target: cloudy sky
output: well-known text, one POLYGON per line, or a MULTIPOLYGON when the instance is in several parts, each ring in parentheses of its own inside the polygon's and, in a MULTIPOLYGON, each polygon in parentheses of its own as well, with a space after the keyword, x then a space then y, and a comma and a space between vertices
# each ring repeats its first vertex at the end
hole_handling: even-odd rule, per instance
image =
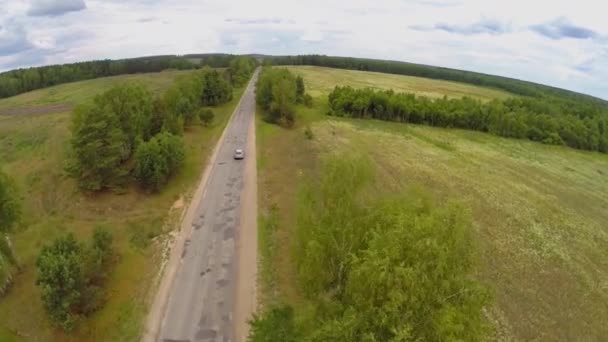
POLYGON ((135 57, 144 55, 216 52, 282 54, 321 54, 366 57, 399 60, 478 71, 529 80, 587 93, 608 99, 608 4, 601 0, 512 0, 508 1, 480 0, 405 0, 351 1, 311 0, 301 1, 277 0, 0 0, 0 71, 22 67, 71 62, 94 59, 135 57))

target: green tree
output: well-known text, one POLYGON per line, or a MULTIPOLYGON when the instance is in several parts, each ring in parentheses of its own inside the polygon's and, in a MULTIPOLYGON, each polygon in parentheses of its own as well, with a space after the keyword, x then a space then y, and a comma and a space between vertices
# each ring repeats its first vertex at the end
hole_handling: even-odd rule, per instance
POLYGON ((123 160, 128 159, 134 151, 138 140, 146 140, 151 138, 151 117, 153 106, 153 99, 149 90, 142 85, 135 83, 127 83, 115 86, 95 98, 94 102, 97 107, 102 108, 115 114, 118 118, 120 123, 120 127, 127 140, 126 141, 123 160))
POLYGON ((182 165, 185 159, 185 148, 183 140, 181 137, 170 134, 166 132, 164 132, 153 138, 158 141, 158 145, 160 146, 162 155, 166 161, 168 168, 168 176, 170 176, 177 172, 182 165))
POLYGON ((200 104, 207 106, 213 106, 225 103, 232 99, 232 86, 222 77, 218 71, 209 68, 205 68, 200 72, 200 76, 202 84, 202 90, 200 94, 200 104))
POLYGON ((288 127, 292 126, 295 121, 295 104, 297 99, 296 88, 296 78, 292 73, 285 69, 275 69, 267 67, 263 69, 258 81, 256 92, 256 101, 265 111, 265 120, 269 122, 276 123, 288 127))
POLYGON ((72 173, 78 178, 79 184, 85 190, 95 191, 123 186, 127 172, 122 164, 128 155, 126 148, 129 144, 127 135, 121 129, 120 117, 107 106, 89 105, 81 105, 75 109, 73 117, 71 143, 74 154, 74 160, 71 169, 72 173))
POLYGON ((299 75, 296 78, 296 97, 298 101, 299 102, 303 102, 305 93, 305 87, 303 78, 299 75))
POLYGON ((245 85, 251 76, 256 66, 256 62, 254 58, 243 56, 238 56, 233 59, 230 63, 229 69, 228 69, 231 81, 234 86, 241 86, 245 85))
POLYGON ((135 160, 134 177, 144 189, 154 192, 158 191, 166 184, 169 171, 166 159, 161 150, 162 149, 155 138, 150 141, 139 145, 135 154, 135 160))
POLYGON ((185 156, 185 151, 183 141, 178 137, 166 132, 159 134, 149 141, 139 145, 135 155, 135 161, 134 176, 141 186, 148 191, 157 192, 166 184, 171 175, 175 173, 183 163, 185 156))
POLYGON ((36 261, 37 271, 37 284, 41 290, 43 304, 53 323, 65 330, 70 331, 74 329, 79 319, 90 314, 102 306, 105 297, 104 284, 107 278, 112 254, 112 236, 105 228, 97 227, 89 244, 86 245, 77 241, 72 233, 59 237, 49 244, 43 247, 36 261))
POLYGON ((43 303, 53 322, 67 331, 73 330, 80 316, 80 307, 85 280, 83 276, 83 246, 77 242, 72 233, 66 236, 59 238, 50 245, 43 247, 36 263, 38 270, 37 283, 41 289, 43 303))

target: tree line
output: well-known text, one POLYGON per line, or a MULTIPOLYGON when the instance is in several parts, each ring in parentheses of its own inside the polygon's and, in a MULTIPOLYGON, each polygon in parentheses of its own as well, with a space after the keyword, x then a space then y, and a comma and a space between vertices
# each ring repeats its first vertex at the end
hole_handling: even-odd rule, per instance
MULTIPOLYGON (((250 57, 221 54, 201 54, 195 55, 176 56, 172 55, 166 56, 155 56, 116 60, 102 60, 19 69, 0 73, 0 98, 8 97, 33 90, 65 83, 102 77, 136 73, 155 72, 170 69, 188 70, 208 66, 214 68, 229 68, 237 72, 243 67, 239 64, 232 64, 233 60, 246 61, 246 63, 255 63, 254 59, 250 57)), ((241 73, 241 78, 245 75, 241 73)))
POLYGON ((532 140, 548 144, 565 145, 578 149, 597 151, 608 153, 608 115, 592 115, 588 112, 578 113, 564 102, 548 102, 541 98, 521 97, 490 101, 486 103, 467 97, 456 99, 440 98, 436 99, 405 93, 396 93, 391 90, 356 89, 348 87, 337 87, 328 95, 330 110, 332 115, 362 118, 373 118, 382 120, 414 123, 442 127, 453 127, 470 129, 507 137, 532 140))
POLYGON ((278 124, 285 127, 292 127, 295 121, 295 104, 302 103, 309 106, 313 103, 311 96, 305 92, 305 86, 303 78, 295 75, 287 69, 281 68, 264 67, 258 79, 256 87, 256 103, 261 106, 265 113, 264 119, 269 122, 278 124))
POLYGON ((223 74, 213 69, 206 68, 179 77, 163 95, 155 96, 142 84, 125 84, 116 86, 103 93, 96 96, 92 102, 78 106, 74 111, 72 123, 72 137, 71 141, 73 156, 70 171, 78 180, 81 188, 91 191, 123 188, 133 177, 147 191, 159 191, 180 167, 185 157, 184 144, 181 138, 184 128, 200 120, 206 123, 213 119, 213 113, 202 106, 213 106, 225 103, 232 99, 232 87, 223 74))
POLYGON ((266 63, 277 65, 311 65, 355 70, 370 71, 453 81, 481 86, 501 89, 519 95, 533 97, 543 97, 551 100, 564 101, 575 107, 582 107, 586 111, 604 110, 608 108, 608 102, 591 96, 541 84, 504 77, 468 71, 396 61, 361 58, 328 56, 324 55, 299 55, 295 56, 269 56, 264 59, 266 63))
POLYGON ((312 181, 302 189, 298 197, 298 220, 294 231, 293 262, 298 292, 301 296, 294 306, 279 303, 268 306, 251 321, 250 341, 257 342, 284 341, 482 341, 488 327, 481 310, 489 301, 488 291, 469 276, 475 262, 470 214, 462 206, 454 203, 441 207, 435 206, 431 198, 424 194, 413 194, 397 199, 370 198, 361 194, 372 185, 374 173, 372 162, 363 159, 335 157, 327 161, 318 181, 312 181))

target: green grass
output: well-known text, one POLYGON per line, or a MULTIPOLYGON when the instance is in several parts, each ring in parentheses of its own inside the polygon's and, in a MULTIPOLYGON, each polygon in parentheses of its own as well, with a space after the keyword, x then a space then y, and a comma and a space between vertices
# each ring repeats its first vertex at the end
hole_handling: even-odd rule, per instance
MULTIPOLYGON (((608 314, 608 198, 608 155, 497 137, 477 132, 367 120, 339 119, 323 116, 327 109, 326 101, 317 97, 313 109, 300 108, 297 127, 289 131, 258 121, 258 154, 262 159, 259 173, 261 215, 266 215, 272 205, 278 205, 278 223, 274 236, 277 248, 275 259, 262 267, 271 267, 276 275, 276 293, 267 293, 262 283, 263 295, 297 305, 300 301, 299 291, 294 281, 294 267, 290 259, 296 218, 295 196, 298 186, 306 176, 317 174, 320 160, 329 155, 368 155, 376 166, 376 193, 388 195, 419 188, 431 193, 440 203, 455 199, 467 206, 472 212, 479 261, 474 276, 493 291, 494 302, 486 313, 495 328, 490 338, 501 340, 603 340, 608 334, 605 318, 608 314), (314 138, 308 141, 303 134, 305 125, 310 125, 314 138)), ((307 81, 316 90, 315 82, 308 76, 307 81)), ((348 78, 343 82, 339 84, 353 84, 348 78)))
POLYGON ((158 91, 167 88, 175 77, 181 74, 188 73, 188 71, 169 70, 157 73, 138 74, 108 77, 64 84, 32 91, 8 98, 0 100, 0 111, 3 109, 62 104, 74 105, 93 98, 95 95, 108 89, 117 83, 126 81, 133 82, 140 82, 145 85, 152 91, 158 91))
POLYGON ((378 89, 392 89, 398 92, 405 92, 432 97, 459 97, 468 96, 484 100, 496 98, 504 99, 513 95, 508 92, 454 82, 424 78, 371 72, 338 69, 310 66, 288 66, 287 68, 304 78, 307 90, 313 97, 327 94, 337 85, 348 85, 358 88, 368 87, 378 89))
MULTIPOLYGON (((38 116, 18 116, 3 118, 0 125, 0 166, 16 180, 20 190, 24 208, 23 222, 13 237, 17 256, 23 267, 8 295, 0 300, 0 340, 77 341, 131 341, 138 340, 162 255, 161 240, 151 238, 175 228, 182 209, 172 209, 173 204, 180 198, 187 199, 200 176, 204 164, 244 89, 237 89, 231 102, 213 109, 216 115, 214 123, 209 127, 195 126, 187 130, 184 137, 187 151, 185 165, 160 194, 148 195, 132 187, 123 194, 106 193, 94 195, 86 195, 78 191, 74 180, 68 177, 64 170, 69 143, 70 112, 38 116), (35 285, 35 260, 41 247, 56 237, 67 232, 73 232, 81 239, 88 238, 96 225, 103 225, 113 232, 118 258, 107 286, 107 302, 103 308, 81 324, 75 333, 68 335, 58 332, 50 325, 42 306, 39 289, 35 285)), ((25 94, 0 101, 0 107, 18 103, 29 106, 67 99, 74 104, 91 99, 95 94, 121 82, 135 80, 145 81, 156 92, 168 87, 179 72, 164 72, 156 74, 136 75, 93 80, 58 86, 59 92, 46 96, 48 89, 25 94)))

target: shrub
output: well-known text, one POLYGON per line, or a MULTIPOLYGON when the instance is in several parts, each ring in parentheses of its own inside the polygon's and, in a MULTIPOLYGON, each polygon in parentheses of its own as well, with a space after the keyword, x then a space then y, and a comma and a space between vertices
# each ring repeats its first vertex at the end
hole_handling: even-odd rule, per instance
POLYGON ((53 323, 67 331, 73 330, 79 319, 95 311, 103 304, 104 292, 103 287, 112 251, 112 237, 110 233, 102 228, 96 228, 90 246, 79 243, 71 233, 56 239, 49 245, 43 247, 36 262, 38 272, 36 283, 41 288, 43 304, 53 323))
POLYGON ((198 115, 200 120, 205 126, 209 126, 213 120, 215 116, 215 115, 211 109, 205 108, 201 108, 198 115))
POLYGON ((294 313, 292 307, 285 305, 280 305, 266 309, 262 315, 254 314, 253 320, 250 322, 251 326, 249 341, 256 342, 274 342, 278 341, 285 342, 294 342, 298 340, 295 328, 294 319, 294 313))
POLYGON ((313 133, 310 126, 306 126, 305 130, 304 131, 305 135, 308 140, 312 140, 314 137, 313 133))

